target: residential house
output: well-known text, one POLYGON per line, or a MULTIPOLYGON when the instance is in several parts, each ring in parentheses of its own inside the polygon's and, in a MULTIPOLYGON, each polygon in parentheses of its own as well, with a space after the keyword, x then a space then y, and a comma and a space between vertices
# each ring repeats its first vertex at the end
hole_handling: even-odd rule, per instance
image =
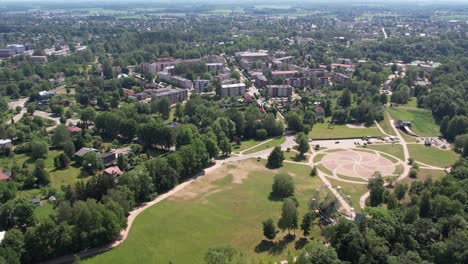
POLYGON ((3 150, 7 148, 11 148, 13 146, 12 141, 11 139, 0 139, 0 150, 3 150))
POLYGON ((68 126, 67 129, 70 133, 70 134, 74 135, 80 133, 82 129, 80 127, 74 126, 68 126))
POLYGON ((113 175, 111 176, 117 177, 121 176, 123 173, 118 166, 111 166, 113 167, 109 167, 105 169, 103 173, 109 175, 113 175))
POLYGON ((116 156, 115 152, 111 152, 107 153, 104 153, 100 155, 101 160, 105 167, 108 167, 114 164, 116 164, 117 160, 117 154, 116 156))
POLYGON ((5 182, 10 181, 11 177, 11 172, 0 172, 0 180, 1 182, 5 182))
POLYGON ((42 206, 42 200, 41 202, 40 198, 36 198, 38 197, 34 198, 30 200, 34 205, 38 206, 42 206))
POLYGON ((91 152, 99 153, 99 151, 98 150, 93 148, 88 148, 84 147, 82 148, 76 152, 75 153, 74 155, 77 160, 77 162, 81 162, 81 161, 85 155, 91 152))

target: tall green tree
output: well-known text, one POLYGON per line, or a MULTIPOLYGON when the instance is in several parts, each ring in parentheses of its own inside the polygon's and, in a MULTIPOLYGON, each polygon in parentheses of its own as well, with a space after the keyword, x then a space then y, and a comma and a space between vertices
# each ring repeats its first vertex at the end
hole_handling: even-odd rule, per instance
POLYGON ((268 219, 262 222, 263 230, 263 234, 267 240, 272 240, 275 238, 278 231, 277 232, 275 224, 273 220, 274 219, 268 218, 268 219))
POLYGON ((282 149, 281 151, 281 147, 278 146, 274 148, 268 157, 267 164, 265 165, 269 168, 273 169, 281 167, 284 159, 284 155, 282 149))
POLYGON ((275 197, 282 198, 286 198, 294 195, 294 183, 292 179, 288 174, 284 173, 280 173, 280 174, 275 175, 272 187, 272 195, 275 197))
POLYGON ((376 206, 380 205, 383 201, 383 195, 385 190, 383 177, 380 174, 375 177, 369 180, 368 187, 370 191, 370 206, 376 206))
POLYGON ((310 150, 310 146, 308 142, 308 137, 302 132, 298 134, 297 134, 295 138, 295 142, 298 144, 297 147, 296 147, 300 154, 302 156, 310 150))
POLYGON ((282 208, 281 216, 278 222, 278 227, 283 230, 283 231, 287 229, 289 234, 291 229, 295 230, 298 226, 298 212, 295 201, 289 198, 286 198, 283 203, 282 208))

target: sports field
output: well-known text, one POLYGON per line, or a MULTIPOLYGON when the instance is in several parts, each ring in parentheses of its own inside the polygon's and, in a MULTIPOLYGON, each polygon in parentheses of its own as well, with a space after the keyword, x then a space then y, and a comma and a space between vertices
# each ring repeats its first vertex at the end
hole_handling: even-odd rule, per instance
MULTIPOLYGON (((318 177, 309 177, 310 167, 305 165, 291 164, 285 163, 281 169, 272 171, 265 168, 264 161, 245 160, 237 163, 230 163, 200 178, 186 188, 170 198, 148 209, 136 218, 127 240, 120 246, 110 251, 83 261, 85 263, 170 263, 203 263, 204 254, 208 248, 226 244, 230 244, 239 249, 248 256, 264 263, 272 263, 285 259, 289 250, 294 254, 295 241, 288 242, 282 247, 272 249, 260 247, 263 238, 261 222, 271 216, 276 222, 280 215, 281 202, 268 200, 274 175, 279 172, 288 172, 293 178, 296 188, 296 196, 299 202, 299 215, 301 219, 307 209, 308 201, 322 184, 318 177)), ((315 225, 312 236, 318 237, 319 229, 315 225)), ((300 237, 300 232, 296 231, 296 242, 300 237)), ((278 234, 279 239, 283 238, 285 234, 278 234)))

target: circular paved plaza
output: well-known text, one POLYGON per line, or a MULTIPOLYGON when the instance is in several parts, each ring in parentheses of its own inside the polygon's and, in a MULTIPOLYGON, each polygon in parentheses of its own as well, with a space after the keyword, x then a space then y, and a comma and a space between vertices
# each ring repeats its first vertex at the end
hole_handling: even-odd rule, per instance
POLYGON ((362 178, 366 179, 371 178, 377 170, 384 176, 393 175, 397 165, 376 151, 370 151, 352 150, 348 149, 346 150, 340 150, 332 152, 325 152, 325 156, 318 162, 324 166, 324 167, 333 173, 333 176, 341 175, 351 177, 362 178))

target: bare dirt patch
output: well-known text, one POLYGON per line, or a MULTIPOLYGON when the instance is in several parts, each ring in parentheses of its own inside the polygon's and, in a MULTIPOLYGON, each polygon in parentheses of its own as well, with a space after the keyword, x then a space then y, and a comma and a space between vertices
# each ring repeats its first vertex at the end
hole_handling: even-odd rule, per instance
POLYGON ((362 123, 357 123, 353 124, 347 124, 345 125, 349 128, 360 129, 366 129, 367 127, 362 123))
POLYGON ((232 178, 232 183, 241 184, 245 178, 247 178, 252 171, 264 170, 263 164, 250 160, 243 160, 245 161, 232 162, 224 164, 220 167, 197 179, 183 190, 173 195, 170 199, 179 200, 192 200, 201 195, 202 199, 207 196, 229 188, 229 186, 220 187, 216 182, 226 177, 231 176, 232 178))

